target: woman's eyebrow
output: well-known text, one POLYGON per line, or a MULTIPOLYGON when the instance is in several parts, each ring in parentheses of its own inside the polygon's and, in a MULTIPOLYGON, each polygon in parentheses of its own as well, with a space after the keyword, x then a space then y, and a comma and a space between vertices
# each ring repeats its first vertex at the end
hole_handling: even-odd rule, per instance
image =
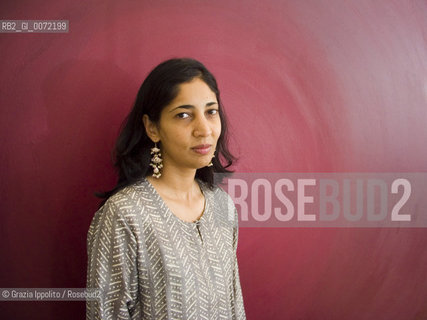
MULTIPOLYGON (((181 105, 169 111, 170 112, 171 112, 175 110, 180 108, 187 109, 194 109, 195 107, 194 105, 190 105, 186 104, 188 105, 181 105)), ((207 107, 217 104, 217 102, 209 102, 204 106, 207 107)))

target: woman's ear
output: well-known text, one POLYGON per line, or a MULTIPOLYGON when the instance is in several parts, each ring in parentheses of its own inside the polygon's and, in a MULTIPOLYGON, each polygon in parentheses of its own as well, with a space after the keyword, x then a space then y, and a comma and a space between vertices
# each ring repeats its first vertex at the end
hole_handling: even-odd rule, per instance
POLYGON ((144 114, 142 119, 146 132, 146 133, 150 139, 154 142, 158 142, 160 139, 157 126, 154 122, 150 120, 148 115, 146 114, 144 114))

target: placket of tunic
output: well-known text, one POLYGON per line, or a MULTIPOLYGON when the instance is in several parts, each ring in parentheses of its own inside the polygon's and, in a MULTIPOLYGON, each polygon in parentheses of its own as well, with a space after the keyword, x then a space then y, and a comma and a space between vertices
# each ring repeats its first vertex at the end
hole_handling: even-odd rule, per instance
MULTIPOLYGON (((215 277, 211 265, 209 254, 207 250, 207 238, 205 234, 207 231, 204 224, 199 220, 191 224, 191 232, 194 243, 197 244, 197 261, 194 261, 194 264, 199 266, 198 270, 201 272, 201 276, 196 277, 200 280, 204 279, 206 281, 201 281, 200 289, 201 299, 204 303, 207 308, 208 312, 207 317, 217 318, 217 312, 218 298, 216 290, 216 286, 214 285, 215 277)), ((201 312, 204 313, 202 308, 201 312)))

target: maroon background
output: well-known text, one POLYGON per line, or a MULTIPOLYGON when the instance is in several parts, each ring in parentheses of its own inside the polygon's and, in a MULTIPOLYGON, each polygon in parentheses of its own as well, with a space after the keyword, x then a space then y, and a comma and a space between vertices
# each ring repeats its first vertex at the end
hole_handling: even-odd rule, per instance
MULTIPOLYGON (((156 64, 170 57, 190 56, 200 60, 216 75, 231 124, 233 151, 241 158, 234 169, 241 172, 425 172, 427 168, 427 5, 425 1, 339 1, 255 1, 202 0, 186 1, 3 1, 0 5, 1 19, 66 19, 70 21, 70 32, 65 34, 0 34, 0 126, 1 256, 0 287, 84 287, 86 278, 86 232, 98 202, 92 192, 112 187, 115 181, 109 155, 121 122, 130 109, 142 80, 156 64)), ((427 319, 427 250, 427 233, 425 229, 301 229, 241 228, 238 253, 242 286, 248 319, 427 319)), ((2 302, 1 319, 84 319, 84 302, 2 302)))

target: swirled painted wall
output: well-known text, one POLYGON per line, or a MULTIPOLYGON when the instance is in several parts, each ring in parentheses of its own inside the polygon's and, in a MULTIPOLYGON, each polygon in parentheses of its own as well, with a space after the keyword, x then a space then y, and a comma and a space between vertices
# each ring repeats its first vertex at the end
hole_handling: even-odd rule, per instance
MULTIPOLYGON (((0 4, 1 19, 69 19, 69 32, 56 34, 0 33, 0 118, 1 258, 0 287, 84 288, 86 273, 86 232, 98 202, 92 192, 109 188, 116 182, 109 155, 122 120, 130 109, 142 80, 156 64, 170 57, 190 56, 202 61, 216 75, 231 126, 233 152, 240 158, 235 167, 237 172, 425 172, 427 167, 427 3, 421 0, 391 1, 338 1, 254 1, 203 0, 175 1, 7 1, 0 4)), ((423 229, 331 229, 241 228, 238 253, 242 286, 248 319, 427 319, 427 250, 427 232, 423 229)), ((84 302, 2 302, 3 319, 75 319, 84 317, 84 302)))

